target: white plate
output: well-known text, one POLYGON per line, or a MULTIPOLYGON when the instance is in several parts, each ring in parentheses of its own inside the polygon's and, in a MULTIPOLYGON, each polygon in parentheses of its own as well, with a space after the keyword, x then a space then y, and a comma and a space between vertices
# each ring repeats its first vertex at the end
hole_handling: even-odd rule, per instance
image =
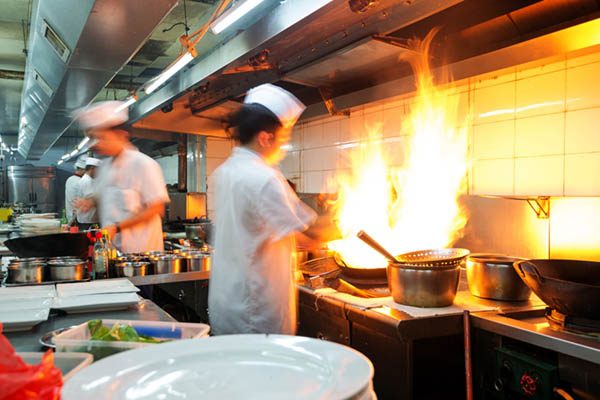
POLYGON ((128 279, 124 278, 125 279, 119 279, 101 280, 86 282, 62 284, 57 284, 57 292, 59 297, 64 297, 96 294, 113 293, 119 293, 138 292, 139 290, 136 286, 131 283, 128 279))
POLYGON ((22 310, 38 309, 49 308, 52 306, 53 300, 51 297, 41 297, 39 298, 27 298, 21 299, 17 298, 9 300, 10 299, 4 298, 0 299, 0 313, 15 310, 15 311, 22 310))
POLYGON ((28 330, 39 323, 47 320, 49 313, 49 308, 44 308, 42 309, 16 310, 6 311, 0 311, 0 322, 2 322, 4 332, 10 332, 28 330))
POLYGON ((59 297, 54 298, 52 306, 53 309, 60 309, 69 313, 74 313, 100 311, 107 311, 112 310, 125 309, 132 305, 137 304, 139 300, 137 293, 114 293, 112 294, 97 294, 77 296, 59 297))
POLYGON ((17 299, 46 298, 52 298, 56 296, 56 291, 54 285, 44 285, 38 286, 30 285, 32 286, 8 287, 0 287, 0 301, 14 301, 17 299))
POLYGON ((366 357, 350 348, 330 342, 302 337, 275 335, 228 335, 202 339, 184 340, 146 347, 121 353, 98 361, 74 376, 63 388, 62 400, 89 399, 203 399, 317 400, 349 399, 362 392, 370 383, 373 375, 373 366, 366 357))

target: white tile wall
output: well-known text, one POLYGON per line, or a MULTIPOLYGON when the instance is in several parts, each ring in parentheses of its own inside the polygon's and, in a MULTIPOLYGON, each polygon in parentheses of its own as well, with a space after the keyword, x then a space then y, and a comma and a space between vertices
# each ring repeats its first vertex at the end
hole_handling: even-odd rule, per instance
MULTIPOLYGON (((540 195, 569 196, 595 196, 600 192, 597 174, 600 154, 600 91, 600 51, 582 56, 551 60, 541 65, 518 66, 482 76, 471 78, 456 90, 460 99, 457 112, 459 121, 472 117, 469 123, 471 166, 469 180, 471 194, 481 195, 536 196, 540 195)), ((405 95, 353 109, 350 117, 326 117, 297 125, 294 134, 294 150, 299 154, 281 164, 285 175, 298 177, 303 192, 317 192, 325 190, 327 178, 338 168, 348 168, 348 153, 358 142, 366 140, 369 131, 375 131, 378 137, 383 137, 383 151, 390 164, 399 165, 403 164, 406 138, 405 119, 415 99, 405 95)))

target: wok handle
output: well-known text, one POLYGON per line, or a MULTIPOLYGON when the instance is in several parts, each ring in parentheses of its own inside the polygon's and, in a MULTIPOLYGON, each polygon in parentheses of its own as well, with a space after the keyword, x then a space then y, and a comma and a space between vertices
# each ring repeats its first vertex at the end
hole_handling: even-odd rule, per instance
POLYGON ((360 239, 372 248, 384 256, 392 262, 396 263, 397 259, 382 246, 369 235, 365 232, 361 230, 357 233, 357 237, 360 239))
POLYGON ((527 261, 520 261, 515 263, 517 267, 517 271, 521 276, 522 278, 526 278, 528 274, 532 276, 539 284, 543 283, 544 279, 539 272, 535 266, 531 262, 527 261), (524 267, 525 265, 525 271, 524 267))

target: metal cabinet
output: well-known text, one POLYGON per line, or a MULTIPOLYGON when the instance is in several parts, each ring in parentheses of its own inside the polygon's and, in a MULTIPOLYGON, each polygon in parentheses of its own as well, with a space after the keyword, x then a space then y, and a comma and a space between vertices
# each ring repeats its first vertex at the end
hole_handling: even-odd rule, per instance
POLYGON ((54 168, 25 166, 12 166, 8 168, 7 176, 8 180, 8 202, 13 203, 22 203, 28 206, 34 207, 38 212, 56 212, 56 174, 54 168))

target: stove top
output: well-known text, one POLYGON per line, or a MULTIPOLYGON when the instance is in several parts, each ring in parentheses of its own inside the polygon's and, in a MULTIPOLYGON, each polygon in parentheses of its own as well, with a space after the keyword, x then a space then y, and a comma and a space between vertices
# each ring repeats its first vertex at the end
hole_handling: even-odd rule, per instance
POLYGON ((600 365, 600 335, 596 327, 599 322, 568 317, 549 309, 544 306, 504 312, 494 311, 472 314, 471 320, 474 327, 482 329, 551 350, 595 363, 600 365))

